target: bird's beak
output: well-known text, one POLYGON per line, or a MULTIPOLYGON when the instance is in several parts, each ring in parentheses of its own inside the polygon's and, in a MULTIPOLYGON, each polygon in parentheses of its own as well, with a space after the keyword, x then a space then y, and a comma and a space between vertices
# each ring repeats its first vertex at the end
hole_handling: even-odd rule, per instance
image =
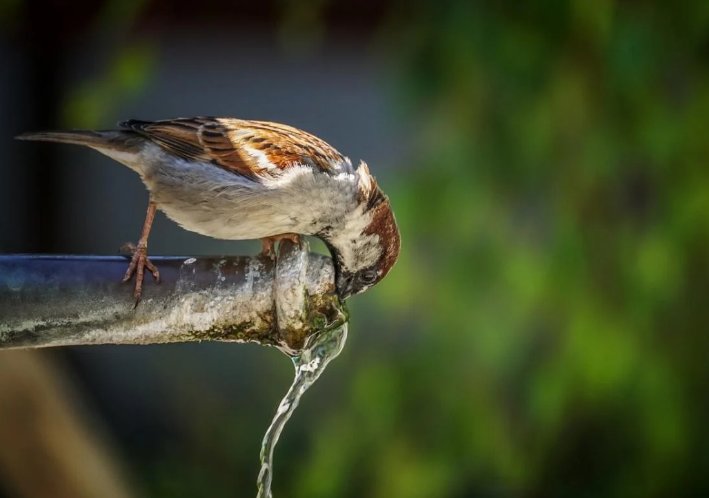
POLYGON ((339 297, 343 301, 349 297, 353 294, 353 287, 354 279, 352 275, 347 276, 343 275, 338 279, 337 284, 337 293, 339 297))

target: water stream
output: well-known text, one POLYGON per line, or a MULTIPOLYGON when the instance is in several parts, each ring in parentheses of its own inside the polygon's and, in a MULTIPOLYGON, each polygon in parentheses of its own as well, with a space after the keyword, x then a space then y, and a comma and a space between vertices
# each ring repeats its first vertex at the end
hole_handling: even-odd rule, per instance
POLYGON ((299 355, 292 358, 295 369, 295 376, 292 384, 280 403, 272 421, 263 439, 260 456, 261 460, 261 467, 257 482, 258 490, 257 498, 272 498, 271 485, 273 473, 273 462, 274 448, 285 425, 298 405, 300 399, 305 392, 319 377, 325 369, 330 361, 338 356, 342 350, 347 336, 347 322, 338 327, 323 331, 310 337, 310 341, 299 355))

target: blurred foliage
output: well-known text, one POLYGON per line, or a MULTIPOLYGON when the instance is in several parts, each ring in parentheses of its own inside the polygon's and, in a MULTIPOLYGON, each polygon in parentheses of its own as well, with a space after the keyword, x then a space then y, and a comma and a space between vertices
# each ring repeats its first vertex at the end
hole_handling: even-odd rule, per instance
POLYGON ((279 28, 279 35, 282 49, 293 54, 302 53, 312 49, 323 42, 324 31, 323 20, 323 12, 328 0, 280 0, 281 10, 279 28))
MULTIPOLYGON (((709 495, 707 436, 709 371, 706 367, 709 281, 709 139, 709 2, 597 2, 548 0, 535 2, 429 1, 398 4, 381 37, 399 73, 400 101, 416 125, 412 160, 387 184, 403 233, 403 254, 391 277, 370 295, 377 302, 378 336, 396 334, 402 343, 400 354, 370 350, 349 362, 356 376, 335 416, 320 423, 312 453, 302 462, 295 497, 639 496, 709 495)), ((355 302, 353 334, 365 315, 355 302)))
POLYGON ((96 40, 109 40, 111 45, 116 47, 114 53, 108 56, 104 67, 98 69, 92 78, 83 80, 79 85, 69 91, 62 110, 62 121, 67 128, 100 128, 106 121, 108 116, 113 116, 124 103, 139 94, 144 89, 150 78, 157 60, 154 44, 140 38, 135 39, 129 36, 130 30, 134 27, 136 20, 149 4, 144 0, 109 0, 103 4, 89 38, 96 40))
POLYGON ((152 66, 155 60, 154 52, 150 44, 140 43, 133 43, 120 49, 108 64, 106 69, 71 92, 64 107, 62 121, 70 127, 86 128, 96 128, 106 121, 108 116, 116 115, 116 111, 125 101, 138 94, 143 88, 152 71, 152 66))

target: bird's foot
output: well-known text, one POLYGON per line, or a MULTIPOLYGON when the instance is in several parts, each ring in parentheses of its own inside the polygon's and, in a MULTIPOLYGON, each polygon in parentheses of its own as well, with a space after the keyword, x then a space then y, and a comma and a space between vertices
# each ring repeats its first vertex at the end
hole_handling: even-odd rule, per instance
POLYGON ((147 244, 139 242, 137 246, 130 243, 125 244, 121 249, 121 252, 126 252, 132 254, 131 260, 126 272, 122 280, 124 283, 130 280, 134 274, 136 278, 134 290, 135 306, 137 306, 141 299, 145 268, 153 275, 153 277, 157 284, 160 282, 160 275, 158 269, 147 257, 147 244))
POLYGON ((296 233, 286 233, 263 238, 261 239, 262 243, 262 249, 261 254, 273 260, 277 259, 276 258, 276 254, 275 247, 276 242, 280 241, 285 239, 290 241, 299 246, 300 246, 300 235, 296 233))

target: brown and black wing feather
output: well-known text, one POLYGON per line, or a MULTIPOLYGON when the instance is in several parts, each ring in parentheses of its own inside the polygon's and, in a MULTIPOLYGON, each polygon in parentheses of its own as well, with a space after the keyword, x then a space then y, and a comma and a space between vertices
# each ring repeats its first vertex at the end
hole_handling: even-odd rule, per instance
POLYGON ((224 169, 249 177, 276 175, 281 171, 295 165, 309 165, 325 172, 333 172, 337 165, 347 161, 338 151, 322 140, 308 133, 289 126, 275 123, 224 118, 196 117, 151 122, 147 121, 131 120, 120 123, 121 127, 134 131, 174 154, 185 159, 212 163, 224 169))

